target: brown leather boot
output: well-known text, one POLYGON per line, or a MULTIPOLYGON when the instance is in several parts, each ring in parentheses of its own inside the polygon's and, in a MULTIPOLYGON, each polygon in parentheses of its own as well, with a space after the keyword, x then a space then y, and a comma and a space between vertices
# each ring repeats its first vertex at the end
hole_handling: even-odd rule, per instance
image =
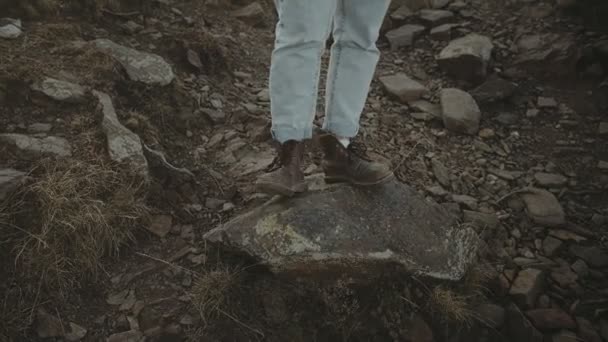
POLYGON ((292 140, 286 142, 279 147, 279 160, 281 167, 276 170, 259 177, 256 183, 256 188, 261 192, 273 195, 281 195, 289 197, 307 190, 307 185, 304 179, 304 175, 301 168, 304 152, 304 143, 292 140))
POLYGON ((363 153, 355 151, 355 144, 351 144, 347 149, 333 134, 322 134, 318 139, 320 145, 325 155, 323 166, 325 173, 325 179, 326 183, 346 182, 357 185, 368 186, 380 184, 390 180, 395 176, 387 165, 372 161, 366 158, 363 153))

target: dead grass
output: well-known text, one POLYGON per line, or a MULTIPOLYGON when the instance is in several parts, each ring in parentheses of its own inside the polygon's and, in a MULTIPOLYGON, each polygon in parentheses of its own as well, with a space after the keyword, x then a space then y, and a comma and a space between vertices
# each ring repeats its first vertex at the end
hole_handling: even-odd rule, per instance
POLYGON ((221 266, 216 269, 206 271, 202 274, 198 274, 190 293, 192 304, 200 315, 201 319, 205 322, 212 318, 216 317, 221 313, 225 313, 225 309, 229 306, 230 293, 239 285, 239 275, 242 270, 225 266, 221 266))
MULTIPOLYGON (((80 84, 90 86, 100 90, 106 90, 111 87, 111 80, 120 79, 122 75, 118 63, 110 57, 82 42, 82 35, 79 24, 68 20, 57 22, 31 23, 28 28, 27 39, 19 40, 0 40, 0 51, 5 52, 0 55, 0 79, 5 81, 18 80, 26 85, 47 77, 64 78, 63 73, 71 74, 80 84)), ((25 94, 18 94, 21 98, 25 94)))
POLYGON ((439 285, 431 291, 428 305, 432 314, 441 320, 470 326, 474 321, 475 315, 471 305, 471 298, 464 294, 459 293, 450 288, 439 285))
POLYGON ((15 266, 19 274, 37 283, 44 289, 62 294, 85 281, 95 280, 103 270, 102 262, 104 258, 118 255, 121 246, 133 240, 135 231, 147 217, 148 209, 144 202, 142 183, 137 177, 118 170, 116 166, 97 160, 84 162, 75 160, 55 161, 46 160, 33 172, 34 180, 14 198, 9 209, 12 221, 5 236, 13 236, 11 253, 15 260, 15 266))

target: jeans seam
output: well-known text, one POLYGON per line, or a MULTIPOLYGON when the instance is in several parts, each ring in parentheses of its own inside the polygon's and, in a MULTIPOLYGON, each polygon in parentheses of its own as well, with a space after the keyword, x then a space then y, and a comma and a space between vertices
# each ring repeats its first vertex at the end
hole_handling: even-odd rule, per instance
MULTIPOLYGON (((325 46, 327 38, 331 30, 332 20, 333 16, 329 16, 329 20, 326 24, 327 29, 323 37, 324 39, 321 43, 321 47, 317 57, 316 72, 313 76, 315 81, 314 83, 312 95, 314 99, 318 99, 318 93, 319 81, 321 69, 322 56, 325 51, 325 46)), ((314 123, 314 119, 316 115, 317 101, 313 101, 312 107, 310 113, 311 116, 309 122, 308 126, 305 128, 308 130, 312 130, 314 123)))
MULTIPOLYGON (((332 121, 332 111, 335 106, 334 104, 335 98, 333 94, 335 93, 335 89, 338 77, 338 72, 342 55, 343 46, 340 39, 337 39, 335 43, 336 49, 336 58, 334 70, 333 69, 334 74, 331 83, 329 91, 332 95, 330 100, 326 109, 326 119, 328 123, 327 128, 331 131, 332 121)), ((340 24, 339 29, 341 34, 343 33, 345 20, 346 18, 344 0, 338 0, 339 5, 336 12, 340 14, 340 24)))

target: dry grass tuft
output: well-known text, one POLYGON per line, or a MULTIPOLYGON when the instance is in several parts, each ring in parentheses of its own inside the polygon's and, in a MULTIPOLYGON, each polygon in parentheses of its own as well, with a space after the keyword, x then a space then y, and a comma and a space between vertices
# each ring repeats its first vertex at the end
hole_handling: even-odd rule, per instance
POLYGON ((215 317, 225 309, 228 305, 230 294, 238 285, 239 279, 240 269, 235 269, 227 266, 223 266, 217 269, 206 271, 202 274, 198 274, 190 293, 192 304, 199 313, 202 320, 206 321, 211 318, 215 317))
POLYGON ((46 160, 33 173, 34 180, 15 197, 9 210, 13 219, 7 236, 12 236, 12 254, 15 258, 15 266, 21 275, 32 280, 48 290, 58 290, 61 295, 82 281, 94 280, 103 269, 102 260, 106 257, 116 256, 121 246, 133 239, 134 231, 141 225, 148 215, 148 209, 144 202, 143 182, 135 176, 119 171, 116 167, 97 160, 87 162, 75 160, 53 161, 46 160))
POLYGON ((477 267, 472 267, 463 280, 463 288, 474 296, 479 297, 480 299, 492 293, 492 291, 487 287, 489 283, 496 279, 497 273, 495 269, 491 265, 487 264, 479 264, 475 266, 477 267))
POLYGON ((463 294, 458 293, 453 290, 440 285, 433 289, 430 294, 430 299, 428 304, 430 308, 430 312, 442 320, 461 324, 470 325, 474 322, 475 315, 473 310, 472 310, 469 297, 463 294))

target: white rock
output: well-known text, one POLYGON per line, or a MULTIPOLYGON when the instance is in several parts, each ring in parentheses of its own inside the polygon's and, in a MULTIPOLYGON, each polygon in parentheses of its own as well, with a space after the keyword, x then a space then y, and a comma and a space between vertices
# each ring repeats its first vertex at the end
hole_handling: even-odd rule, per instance
POLYGON ((379 79, 388 93, 395 97, 399 98, 404 103, 420 99, 424 95, 428 93, 428 89, 418 82, 410 78, 403 73, 397 73, 399 74, 384 76, 380 77, 379 79))
POLYGON ((96 48, 120 62, 125 69, 127 73, 132 80, 141 82, 152 85, 159 85, 164 86, 169 84, 174 80, 175 76, 171 67, 161 56, 154 54, 140 51, 117 44, 107 39, 97 39, 92 42, 96 48))
POLYGON ((6 18, 2 18, 0 21, 0 38, 11 39, 15 39, 19 37, 22 33, 21 26, 21 20, 17 19, 6 18))
POLYGON ((440 94, 442 110, 442 114, 444 125, 448 130, 460 133, 468 134, 472 135, 478 133, 481 116, 481 112, 477 104, 471 95, 461 90, 453 88, 442 89, 440 94))
POLYGON ((442 50, 437 58, 438 65, 447 73, 455 78, 467 81, 476 81, 484 79, 487 74, 487 70, 492 54, 494 47, 492 41, 487 37, 473 33, 466 36, 453 40, 442 50))
POLYGON ((114 108, 111 98, 107 94, 97 91, 93 91, 93 95, 97 97, 103 114, 102 127, 107 139, 108 147, 108 151, 113 161, 120 162, 127 162, 133 167, 134 171, 140 174, 147 179, 148 175, 148 166, 147 161, 144 155, 140 138, 134 133, 120 123, 114 108))
POLYGON ((8 144, 27 154, 30 154, 35 157, 46 154, 50 154, 62 157, 72 156, 71 147, 69 143, 66 139, 52 136, 43 138, 38 138, 21 134, 0 134, 0 141, 8 144))
POLYGON ((41 92, 54 100, 75 103, 80 103, 85 101, 86 89, 78 84, 52 78, 46 78, 41 82, 32 86, 33 90, 41 92))

